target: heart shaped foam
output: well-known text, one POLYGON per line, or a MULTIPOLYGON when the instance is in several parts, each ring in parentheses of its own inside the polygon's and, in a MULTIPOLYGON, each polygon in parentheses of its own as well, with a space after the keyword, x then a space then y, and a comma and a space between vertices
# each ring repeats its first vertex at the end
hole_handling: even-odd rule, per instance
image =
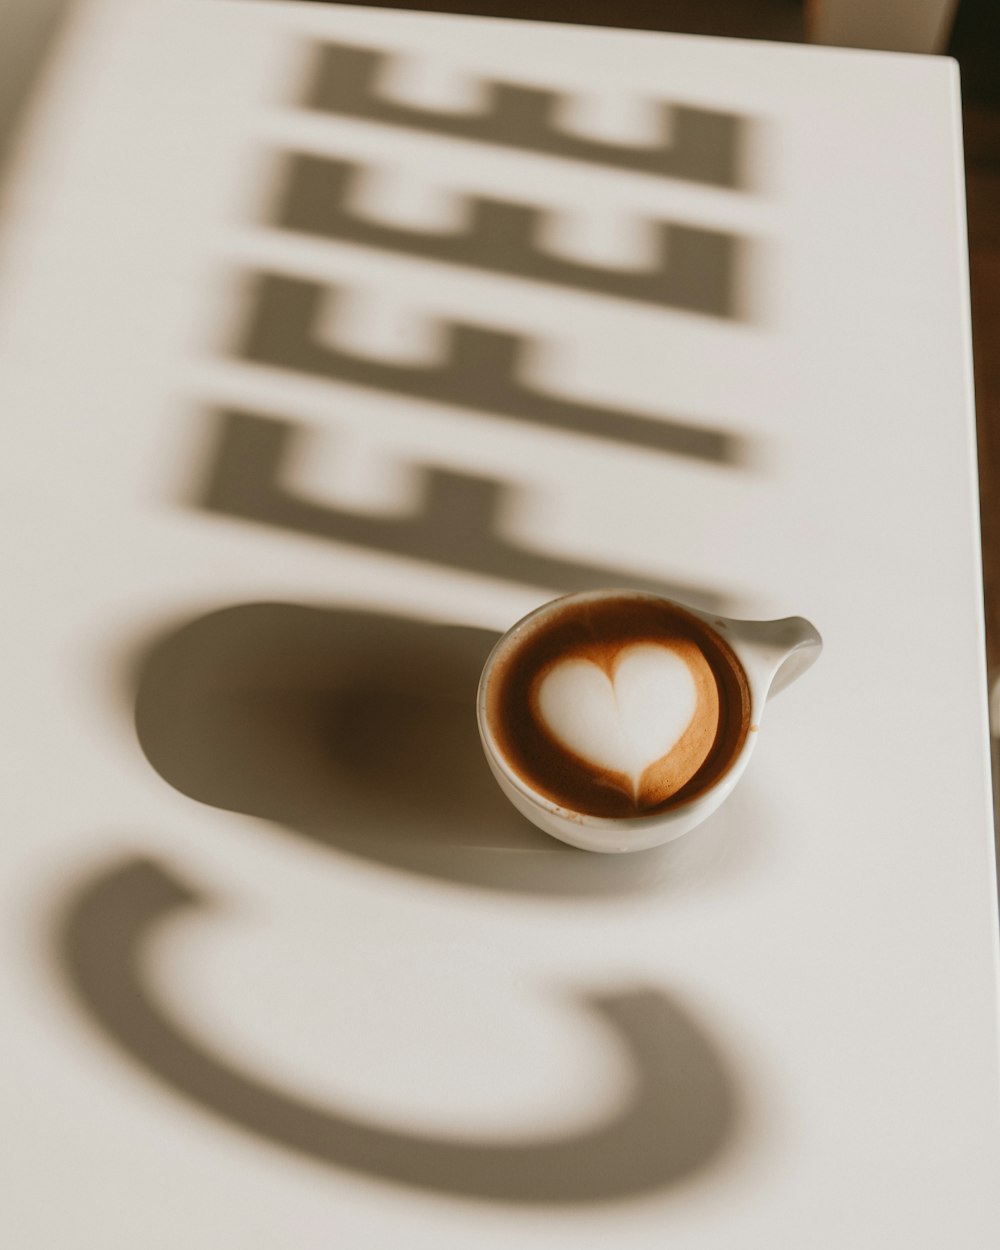
POLYGON ((687 664, 674 650, 653 644, 639 643, 623 648, 614 661, 611 676, 591 660, 573 657, 559 662, 543 677, 537 692, 538 711, 551 734, 570 751, 595 766, 629 776, 635 789, 645 769, 668 754, 684 735, 696 711, 698 695, 695 680, 687 664))

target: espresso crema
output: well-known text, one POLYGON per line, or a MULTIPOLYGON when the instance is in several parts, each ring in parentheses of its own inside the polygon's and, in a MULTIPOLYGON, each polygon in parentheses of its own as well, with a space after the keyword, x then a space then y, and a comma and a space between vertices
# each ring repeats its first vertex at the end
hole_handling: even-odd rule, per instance
POLYGON ((590 815, 616 818, 655 814, 693 799, 711 787, 738 757, 750 727, 750 694, 745 672, 724 638, 725 623, 717 631, 683 608, 653 596, 623 593, 561 600, 508 635, 491 665, 485 695, 486 719, 495 745, 509 767, 528 787, 566 808, 590 815))

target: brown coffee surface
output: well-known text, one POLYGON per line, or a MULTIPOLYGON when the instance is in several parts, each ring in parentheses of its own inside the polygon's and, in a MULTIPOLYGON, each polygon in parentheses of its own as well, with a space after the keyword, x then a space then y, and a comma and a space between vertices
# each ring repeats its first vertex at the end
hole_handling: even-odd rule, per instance
POLYGON ((740 752, 750 728, 750 695, 744 670, 721 634, 681 607, 649 595, 624 593, 591 599, 570 597, 510 636, 493 664, 486 692, 486 714, 492 738, 511 769, 530 787, 569 810, 608 818, 652 815, 695 799, 719 779, 740 752), (649 762, 637 777, 579 755, 554 733, 539 707, 539 691, 548 675, 568 660, 589 662, 614 682, 618 665, 638 646, 662 647, 684 662, 694 689, 694 710, 688 725, 664 755, 649 762))

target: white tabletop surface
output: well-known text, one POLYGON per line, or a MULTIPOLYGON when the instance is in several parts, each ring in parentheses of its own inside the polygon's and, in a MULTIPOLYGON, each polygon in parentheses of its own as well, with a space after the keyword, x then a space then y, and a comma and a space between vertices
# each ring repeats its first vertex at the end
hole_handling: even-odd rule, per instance
POLYGON ((1 878, 5 1222, 20 1250, 558 1247, 984 1248, 1000 1226, 996 901, 989 787, 959 96, 950 60, 295 4, 107 1, 82 5, 63 39, 18 154, 0 255, 5 760, 1 878), (716 818, 673 845, 642 857, 589 857, 537 836, 501 803, 479 758, 471 707, 479 661, 495 633, 562 588, 647 583, 737 616, 807 615, 826 638, 820 663, 769 708, 749 774, 716 818), (338 159, 369 168, 307 228, 290 180, 328 175, 338 159), (460 231, 485 199, 527 206, 524 237, 460 231), (665 283, 643 286, 659 221, 669 223, 665 283), (664 100, 679 147, 649 161, 664 100))

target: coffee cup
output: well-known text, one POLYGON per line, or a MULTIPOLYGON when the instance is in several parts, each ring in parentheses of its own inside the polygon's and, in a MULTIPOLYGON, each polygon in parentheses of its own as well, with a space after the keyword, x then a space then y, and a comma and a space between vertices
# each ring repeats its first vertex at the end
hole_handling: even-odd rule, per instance
POLYGON ((802 674, 816 660, 823 643, 816 629, 801 616, 765 621, 730 619, 645 592, 609 589, 572 594, 552 601, 525 616, 500 638, 484 666, 477 701, 479 732, 490 769, 509 801, 536 826, 563 841, 589 851, 618 852, 646 849, 673 840, 703 821, 729 796, 746 768, 755 744, 766 700, 802 674))

